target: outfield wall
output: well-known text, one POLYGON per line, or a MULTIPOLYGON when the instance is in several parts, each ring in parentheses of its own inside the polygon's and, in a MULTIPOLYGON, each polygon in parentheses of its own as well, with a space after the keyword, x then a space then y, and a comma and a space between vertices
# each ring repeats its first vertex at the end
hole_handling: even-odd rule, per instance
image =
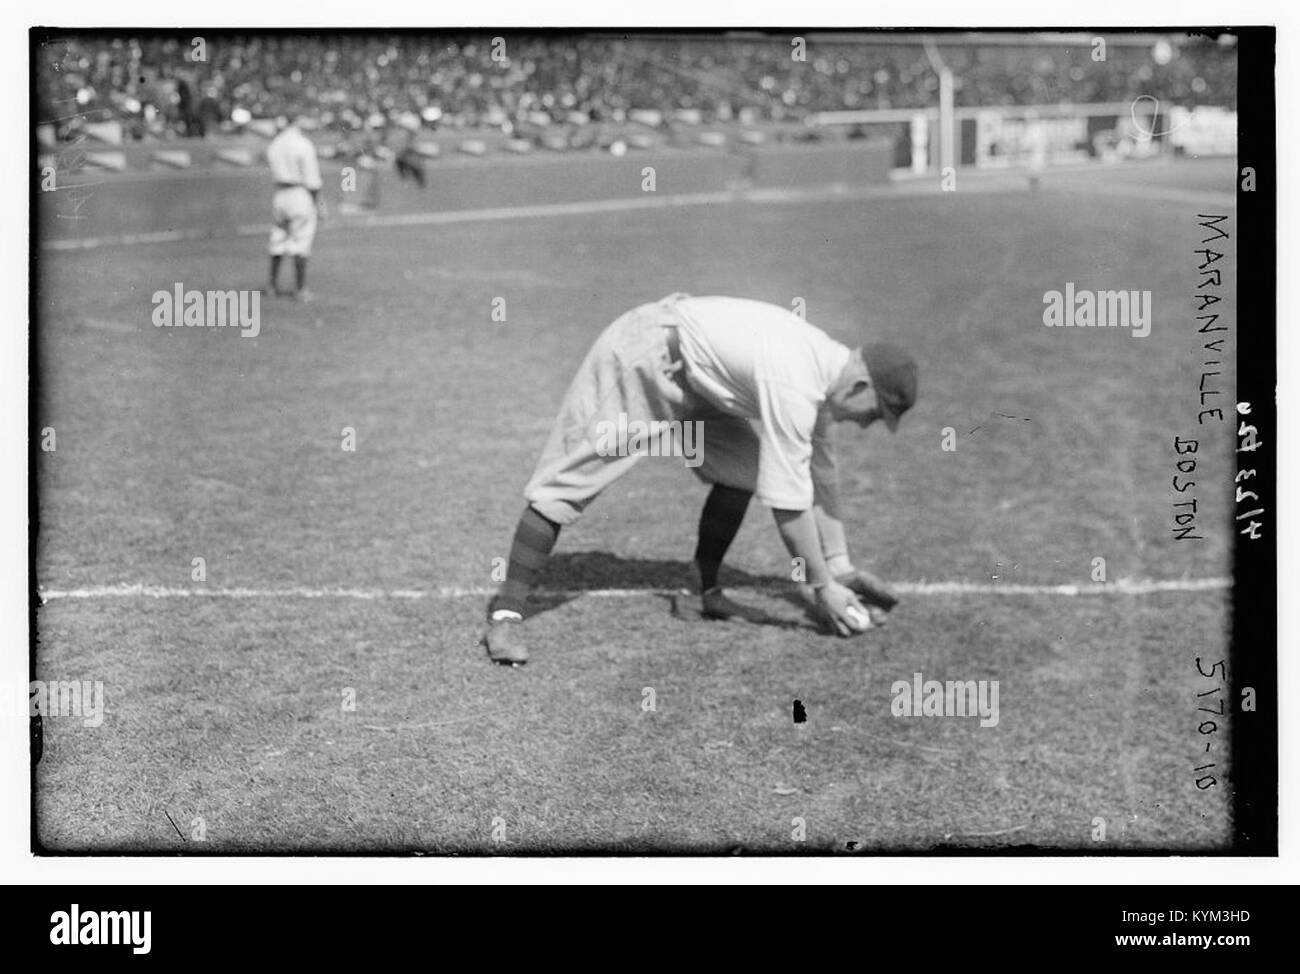
MULTIPOLYGON (((783 145, 732 150, 693 149, 636 151, 618 157, 600 152, 548 155, 430 160, 424 164, 428 182, 423 190, 401 181, 390 164, 375 170, 355 170, 350 191, 342 160, 322 160, 325 194, 332 214, 342 216, 340 206, 374 214, 420 213, 643 197, 648 191, 668 195, 720 192, 746 186, 769 187, 883 183, 888 181, 895 148, 884 140, 857 140, 828 145, 783 145)), ((41 243, 178 231, 190 235, 225 236, 268 221, 272 189, 269 174, 261 163, 234 171, 217 169, 117 173, 95 169, 72 159, 59 168, 53 189, 42 192, 39 172, 34 200, 41 243)))

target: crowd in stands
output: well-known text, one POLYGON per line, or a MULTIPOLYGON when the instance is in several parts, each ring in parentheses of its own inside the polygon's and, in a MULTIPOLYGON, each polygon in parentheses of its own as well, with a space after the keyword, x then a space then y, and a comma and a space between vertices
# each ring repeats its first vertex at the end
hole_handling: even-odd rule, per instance
MULTIPOLYGON (((933 107, 938 99, 939 76, 919 37, 808 36, 800 50, 789 35, 611 37, 558 33, 491 36, 296 34, 231 35, 215 33, 203 37, 56 35, 35 49, 37 121, 59 119, 60 135, 75 130, 82 120, 118 121, 129 140, 198 137, 243 130, 251 121, 310 107, 324 126, 345 133, 395 126, 498 130, 526 135, 548 126, 624 120, 639 109, 702 122, 797 121, 816 111, 933 107)), ((1180 37, 1135 45, 1112 38, 1101 61, 1089 43, 961 43, 947 37, 934 48, 953 71, 958 106, 1123 101, 1149 94, 1168 104, 1235 106, 1236 54, 1230 39, 1180 37)))

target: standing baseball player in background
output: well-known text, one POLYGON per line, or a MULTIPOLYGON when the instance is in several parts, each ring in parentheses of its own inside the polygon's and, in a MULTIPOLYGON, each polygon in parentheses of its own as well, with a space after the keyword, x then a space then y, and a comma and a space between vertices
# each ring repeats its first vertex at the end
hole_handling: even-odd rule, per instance
POLYGON ((269 240, 270 266, 270 289, 274 295, 284 295, 305 301, 311 299, 306 287, 307 264, 317 225, 318 213, 324 216, 324 201, 320 194, 322 186, 316 147, 300 128, 301 112, 295 112, 268 146, 266 154, 275 188, 273 199, 273 226, 269 240), (293 256, 294 266, 294 289, 283 293, 277 284, 282 257, 293 256))
POLYGON ((898 601, 875 577, 853 568, 843 527, 831 426, 840 420, 866 427, 882 419, 892 432, 916 399, 917 364, 906 352, 891 344, 870 343, 851 350, 783 307, 746 299, 674 295, 627 312, 604 331, 592 346, 569 388, 546 446, 524 493, 528 502, 515 531, 505 581, 488 606, 489 626, 484 641, 493 662, 518 665, 529 657, 521 630, 526 599, 563 526, 574 523, 593 500, 646 453, 645 449, 608 450, 608 424, 699 422, 697 476, 712 486, 700 518, 695 564, 699 574, 702 612, 708 618, 732 618, 746 613, 718 587, 718 571, 753 496, 771 509, 788 552, 802 562, 820 620, 842 637, 869 627, 870 618, 857 596, 886 611, 898 601))

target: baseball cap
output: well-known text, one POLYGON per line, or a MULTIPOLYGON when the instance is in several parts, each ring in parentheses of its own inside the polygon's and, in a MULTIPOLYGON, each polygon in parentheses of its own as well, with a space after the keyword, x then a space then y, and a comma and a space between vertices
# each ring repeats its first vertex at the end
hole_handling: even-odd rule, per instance
POLYGON ((879 404, 887 427, 892 431, 896 430, 902 414, 912 407, 916 399, 918 366, 910 354, 898 346, 891 343, 872 343, 862 346, 860 353, 876 391, 879 404))

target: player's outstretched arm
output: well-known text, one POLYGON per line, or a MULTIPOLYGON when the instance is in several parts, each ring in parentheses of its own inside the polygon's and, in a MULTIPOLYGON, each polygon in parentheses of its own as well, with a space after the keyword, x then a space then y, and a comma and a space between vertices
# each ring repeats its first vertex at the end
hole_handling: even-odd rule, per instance
POLYGON ((894 608, 898 601, 896 593, 882 580, 872 573, 856 568, 852 563, 844 525, 840 517, 838 484, 832 469, 828 474, 814 479, 815 489, 814 514, 828 571, 834 580, 852 590, 867 607, 873 623, 883 626, 886 614, 894 608))
POLYGON ((830 576, 841 581, 841 576, 853 570, 848 551, 848 544, 843 523, 836 512, 831 508, 819 502, 814 505, 813 512, 820 539, 821 548, 830 576))
POLYGON ((848 636, 869 626, 869 617, 853 592, 833 579, 828 569, 822 551, 822 543, 815 514, 810 510, 799 511, 774 509, 773 513, 783 540, 792 557, 801 558, 806 568, 807 581, 814 593, 817 605, 830 627, 840 636, 848 636))

